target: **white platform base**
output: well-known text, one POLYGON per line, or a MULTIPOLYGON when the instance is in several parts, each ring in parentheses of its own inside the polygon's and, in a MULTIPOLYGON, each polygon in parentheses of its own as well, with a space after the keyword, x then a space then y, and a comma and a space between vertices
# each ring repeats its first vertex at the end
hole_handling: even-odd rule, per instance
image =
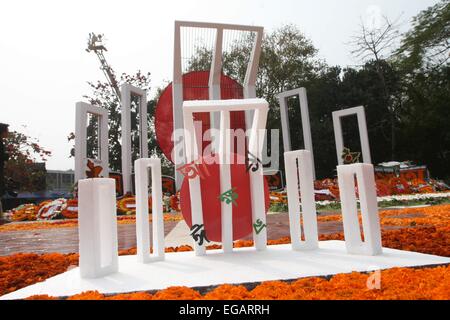
POLYGON ((269 246, 266 251, 257 252, 252 248, 245 248, 239 249, 230 254, 223 254, 221 250, 214 250, 208 251, 206 256, 195 256, 194 252, 167 253, 165 261, 146 264, 141 264, 137 262, 136 256, 119 256, 119 272, 103 278, 95 279, 80 279, 79 268, 75 268, 62 274, 3 296, 0 299, 19 299, 39 294, 46 294, 57 297, 73 295, 88 290, 97 290, 102 293, 118 293, 162 289, 172 286, 179 286, 196 287, 218 285, 226 283, 233 284, 258 282, 270 280, 286 280, 314 276, 321 276, 358 271, 362 272, 399 267, 433 265, 450 263, 450 258, 384 248, 382 255, 372 257, 346 254, 345 243, 341 241, 322 241, 319 245, 320 249, 313 251, 304 252, 292 251, 290 245, 269 246))

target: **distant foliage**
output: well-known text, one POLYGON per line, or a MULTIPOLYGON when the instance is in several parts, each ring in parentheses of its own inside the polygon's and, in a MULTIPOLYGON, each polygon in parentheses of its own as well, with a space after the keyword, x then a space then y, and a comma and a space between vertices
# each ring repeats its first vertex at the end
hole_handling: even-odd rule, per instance
POLYGON ((5 164, 5 176, 7 187, 7 189, 15 191, 25 191, 27 192, 42 191, 46 189, 45 180, 45 166, 41 165, 52 155, 50 151, 40 146, 39 141, 23 133, 14 131, 10 132, 6 141, 6 146, 9 156, 9 160, 5 164))

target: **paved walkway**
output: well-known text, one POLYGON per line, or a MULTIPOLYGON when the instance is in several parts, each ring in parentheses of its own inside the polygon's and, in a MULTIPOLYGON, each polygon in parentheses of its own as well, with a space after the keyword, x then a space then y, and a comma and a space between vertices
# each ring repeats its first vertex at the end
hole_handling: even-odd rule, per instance
MULTIPOLYGON (((40 229, 33 230, 0 232, 0 256, 23 252, 46 253, 54 252, 65 253, 73 253, 78 252, 78 230, 75 226, 68 228, 40 229)), ((166 247, 173 247, 187 244, 191 246, 192 240, 189 234, 189 229, 184 221, 175 222, 174 221, 165 222, 165 239, 166 247)), ((273 240, 289 236, 289 221, 287 213, 279 213, 267 215, 267 223, 268 239, 273 240)), ((119 249, 128 249, 136 246, 135 229, 135 224, 118 225, 119 249)), ((342 222, 331 221, 331 222, 318 222, 319 234, 331 234, 343 231, 342 222)), ((252 239, 250 235, 245 239, 252 239)))

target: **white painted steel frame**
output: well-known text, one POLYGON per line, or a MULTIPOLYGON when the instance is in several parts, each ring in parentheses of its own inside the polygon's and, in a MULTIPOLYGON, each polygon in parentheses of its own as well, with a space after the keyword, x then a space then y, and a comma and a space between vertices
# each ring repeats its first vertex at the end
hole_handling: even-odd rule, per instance
MULTIPOLYGON (((248 65, 243 86, 245 99, 252 98, 256 98, 256 79, 260 56, 263 33, 263 27, 215 23, 184 21, 175 21, 174 43, 173 78, 172 88, 173 100, 173 112, 174 130, 183 129, 183 113, 181 109, 183 102, 182 66, 181 47, 181 27, 216 29, 216 35, 210 72, 209 83, 209 100, 221 100, 220 82, 222 67, 222 56, 223 34, 223 30, 233 30, 255 32, 256 34, 255 40, 248 65)), ((218 129, 220 125, 220 113, 211 112, 211 129, 218 129)), ((247 129, 251 127, 251 121, 253 118, 252 110, 246 112, 245 116, 247 129)), ((183 176, 179 172, 175 171, 175 176, 177 191, 181 186, 183 176)), ((173 154, 175 165, 179 165, 183 164, 185 159, 180 159, 179 152, 173 154)))
MULTIPOLYGON (((197 141, 193 118, 193 112, 221 112, 221 117, 219 157, 220 161, 220 180, 221 194, 231 189, 231 179, 230 158, 231 154, 230 123, 230 112, 253 110, 254 116, 249 136, 249 151, 258 158, 261 158, 264 139, 264 134, 268 110, 268 103, 263 99, 246 99, 242 100, 225 100, 185 101, 183 107, 186 159, 187 163, 198 160, 201 154, 197 141)), ((263 169, 261 165, 255 172, 249 170, 250 180, 252 211, 252 224, 259 220, 266 224, 264 196, 264 184, 263 169)), ((203 213, 201 197, 200 176, 189 180, 192 221, 192 225, 203 225, 203 213)), ((233 242, 232 225, 232 205, 222 202, 221 207, 222 217, 222 243, 224 252, 232 251, 233 242)), ((253 228, 253 237, 256 250, 265 250, 267 242, 267 229, 265 228, 258 235, 253 228)), ((205 244, 200 246, 195 241, 194 246, 197 255, 205 254, 205 244)))
POLYGON ((121 121, 122 133, 121 142, 122 172, 124 193, 132 193, 132 176, 133 168, 132 161, 131 138, 131 95, 140 96, 140 101, 138 109, 139 117, 139 149, 140 151, 139 158, 148 158, 148 133, 147 110, 147 98, 146 91, 126 83, 126 84, 121 85, 120 89, 121 95, 121 121))
POLYGON ((339 165, 343 165, 342 153, 344 148, 344 145, 342 131, 341 118, 352 115, 357 115, 359 133, 362 153, 363 163, 371 164, 371 156, 368 135, 365 113, 363 105, 362 106, 352 108, 336 111, 332 113, 337 157, 339 165))
POLYGON ((101 173, 101 177, 109 177, 108 132, 108 111, 102 108, 93 106, 87 103, 81 102, 76 102, 75 143, 75 182, 86 178, 87 160, 91 160, 94 164, 99 165, 103 168, 101 173), (99 131, 98 138, 100 146, 100 159, 87 159, 87 115, 92 114, 99 117, 99 131))
POLYGON ((291 141, 289 120, 288 103, 288 99, 295 96, 299 96, 299 103, 301 115, 303 135, 304 146, 305 150, 311 151, 312 163, 313 177, 314 181, 316 177, 315 172, 313 149, 309 112, 307 96, 307 92, 305 88, 298 88, 293 90, 285 91, 278 95, 278 97, 280 108, 281 119, 284 151, 287 152, 292 151, 291 141))

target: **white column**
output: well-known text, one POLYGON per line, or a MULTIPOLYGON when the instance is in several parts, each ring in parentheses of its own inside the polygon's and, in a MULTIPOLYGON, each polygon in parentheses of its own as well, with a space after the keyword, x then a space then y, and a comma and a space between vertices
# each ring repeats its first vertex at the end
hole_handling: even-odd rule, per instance
MULTIPOLYGON (((186 163, 191 163, 199 158, 199 147, 197 144, 197 137, 196 137, 193 119, 193 114, 183 107, 184 129, 185 150, 186 158, 186 163)), ((192 225, 203 225, 203 209, 202 209, 200 176, 198 175, 194 178, 189 180, 189 187, 191 207, 192 225)), ((196 241, 194 241, 194 248, 196 255, 202 255, 206 254, 205 241, 201 245, 196 241)))
MULTIPOLYGON (((180 129, 183 129, 183 113, 182 109, 183 99, 182 65, 181 56, 181 27, 182 23, 178 21, 175 21, 174 26, 175 27, 174 34, 174 48, 173 73, 172 94, 173 100, 172 104, 173 112, 173 126, 174 132, 180 129)), ((180 165, 185 163, 184 156, 180 156, 178 152, 174 152, 172 157, 175 168, 180 165)), ((176 191, 180 190, 182 184, 183 178, 182 174, 179 171, 175 170, 175 175, 176 191)), ((181 141, 180 149, 182 154, 184 155, 184 142, 181 141)), ((174 148, 177 141, 173 135, 172 139, 174 142, 174 148)))
MULTIPOLYGON (((250 179, 252 210, 252 217, 253 225, 259 221, 266 225, 265 197, 264 188, 264 178, 262 165, 259 165, 258 170, 254 171, 249 169, 250 179)), ((249 151, 259 159, 262 159, 262 152, 264 140, 264 133, 268 110, 268 107, 264 108, 261 108, 254 110, 254 117, 253 119, 249 142, 249 151)), ((257 250, 265 250, 267 245, 267 227, 257 234, 254 227, 253 232, 254 245, 257 250)))
POLYGON ((279 97, 280 112, 281 118, 283 141, 284 152, 287 152, 292 151, 291 142, 290 130, 289 119, 288 107, 287 103, 287 99, 283 97, 279 97))
MULTIPOLYGON (((230 114, 227 110, 220 112, 221 123, 220 124, 220 138, 219 155, 220 163, 219 161, 220 169, 220 195, 232 189, 231 180, 231 147, 230 124, 230 114)), ((221 221, 222 243, 222 248, 225 253, 233 251, 233 232, 232 209, 233 204, 228 204, 224 201, 221 201, 221 221)))
POLYGON ((163 260, 165 255, 164 234, 163 206, 162 195, 161 170, 161 160, 157 158, 144 158, 135 161, 135 175, 136 197, 136 227, 137 249, 137 257, 139 262, 145 263, 150 261, 163 260), (148 168, 151 168, 152 186, 151 192, 152 200, 152 239, 153 255, 150 254, 149 216, 148 199, 148 192, 149 182, 148 168))
POLYGON ((381 231, 378 213, 377 200, 373 165, 369 164, 358 163, 350 165, 341 165, 337 167, 339 188, 340 192, 344 231, 347 252, 351 254, 370 255, 377 255, 382 253, 381 231), (358 217, 357 204, 355 192, 355 175, 357 181, 360 200, 364 241, 362 241, 358 217))
POLYGON ((78 186, 79 204, 78 202, 79 236, 79 262, 81 277, 86 278, 93 278, 102 277, 118 271, 118 248, 117 231, 116 208, 115 179, 106 178, 80 180, 78 186))
POLYGON ((318 235, 317 218, 314 194, 314 185, 312 172, 312 161, 311 152, 304 150, 284 152, 285 164, 286 182, 288 199, 289 215, 291 242, 293 250, 309 250, 318 248, 318 235), (304 240, 301 240, 301 217, 303 217, 304 240), (301 210, 300 207, 299 194, 298 190, 299 184, 300 186, 301 210))

